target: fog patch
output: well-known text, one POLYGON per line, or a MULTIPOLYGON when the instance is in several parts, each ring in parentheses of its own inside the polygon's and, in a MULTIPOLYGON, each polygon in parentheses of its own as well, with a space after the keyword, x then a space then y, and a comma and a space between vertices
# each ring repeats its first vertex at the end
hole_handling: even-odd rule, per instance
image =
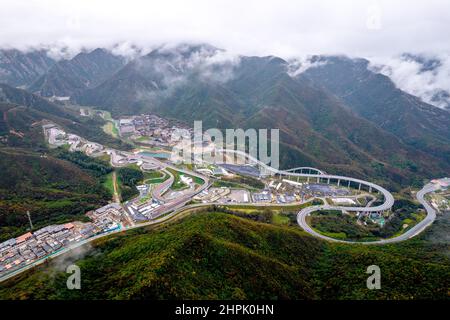
POLYGON ((65 272, 66 269, 69 265, 74 264, 85 257, 89 254, 93 254, 95 251, 93 246, 89 242, 85 244, 68 251, 68 252, 52 260, 51 267, 56 270, 65 272))
POLYGON ((235 69, 240 63, 241 58, 239 56, 229 53, 225 51, 218 51, 215 55, 207 57, 204 59, 199 61, 199 72, 200 78, 204 81, 211 81, 221 83, 225 83, 233 79, 235 74, 235 69))
POLYGON ((215 48, 209 45, 201 45, 183 44, 178 46, 167 45, 154 50, 147 55, 133 61, 133 66, 136 72, 146 80, 145 89, 139 90, 137 96, 138 100, 154 101, 157 98, 170 96, 175 90, 191 81, 199 81, 205 83, 225 83, 233 79, 236 66, 240 63, 240 56, 215 48))
POLYGON ((326 65, 327 63, 328 62, 320 57, 312 55, 306 55, 308 56, 299 57, 288 61, 289 63, 287 67, 287 72, 290 77, 296 77, 311 68, 314 68, 326 65))
MULTIPOLYGON (((81 246, 75 248, 53 259, 49 260, 49 267, 44 269, 44 271, 48 276, 48 280, 52 282, 52 284, 56 285, 56 282, 62 274, 66 274, 66 271, 69 266, 75 264, 82 259, 89 255, 95 254, 95 250, 93 246, 89 242, 81 246)), ((67 273, 67 278, 69 275, 67 273)))
POLYGON ((148 49, 143 48, 136 45, 130 42, 124 42, 113 45, 110 49, 111 53, 118 56, 124 57, 126 62, 129 62, 145 54, 148 49))
POLYGON ((386 59, 380 58, 372 58, 368 68, 373 72, 380 73, 389 77, 399 89, 416 96, 420 98, 425 102, 443 109, 450 109, 450 56, 445 54, 435 55, 423 55, 402 54, 402 55, 386 59))

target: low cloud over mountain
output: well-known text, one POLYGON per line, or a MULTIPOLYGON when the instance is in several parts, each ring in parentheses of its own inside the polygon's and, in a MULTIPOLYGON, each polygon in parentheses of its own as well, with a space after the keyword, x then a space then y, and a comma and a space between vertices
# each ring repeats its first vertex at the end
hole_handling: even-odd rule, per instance
POLYGON ((370 67, 374 71, 381 73, 391 78, 397 87, 409 93, 419 97, 425 102, 444 109, 450 109, 450 55, 446 54, 439 54, 433 55, 425 54, 421 55, 405 54, 386 59, 374 58, 370 67))

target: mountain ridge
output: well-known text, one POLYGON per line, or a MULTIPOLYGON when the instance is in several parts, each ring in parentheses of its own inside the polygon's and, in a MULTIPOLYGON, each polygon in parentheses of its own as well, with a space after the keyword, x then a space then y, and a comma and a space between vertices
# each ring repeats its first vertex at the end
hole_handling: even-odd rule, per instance
POLYGON ((124 58, 113 54, 105 49, 98 48, 89 52, 81 52, 69 60, 64 59, 56 63, 44 74, 30 85, 28 89, 43 96, 70 96, 77 92, 97 85, 104 81, 121 67, 125 62, 124 58))
MULTIPOLYGON (((163 116, 190 122, 202 119, 204 127, 231 128, 281 128, 282 165, 287 166, 299 164, 318 166, 330 172, 344 170, 345 174, 371 178, 387 176, 401 184, 413 183, 412 176, 427 176, 444 174, 450 167, 450 163, 443 152, 429 154, 411 141, 406 141, 397 131, 392 131, 348 106, 343 99, 317 84, 314 79, 289 76, 289 63, 285 60, 274 56, 258 57, 239 57, 239 62, 212 65, 216 78, 203 78, 201 71, 212 66, 205 62, 205 67, 195 59, 199 56, 208 61, 208 55, 197 54, 198 48, 181 57, 176 53, 163 55, 153 52, 126 65, 109 79, 97 87, 80 93, 76 98, 79 103, 90 105, 98 105, 111 111, 117 116, 149 112, 155 112, 163 116), (140 63, 146 66, 145 72, 135 66, 140 63), (191 66, 188 68, 176 68, 177 64, 191 66), (231 74, 228 78, 216 77, 223 74, 231 74)), ((428 139, 429 132, 419 132, 419 138, 428 139)), ((446 141, 433 135, 440 143, 436 149, 446 141)))
POLYGON ((4 49, 0 51, 0 83, 5 83, 14 86, 26 87, 50 69, 52 65, 54 65, 56 61, 48 56, 48 52, 42 49, 27 51, 23 51, 16 49, 4 49))
MULTIPOLYGON (((396 88, 390 80, 367 69, 367 60, 336 57, 316 57, 316 62, 325 59, 344 59, 348 70, 333 71, 331 75, 336 84, 352 92, 359 90, 356 101, 359 105, 345 95, 324 84, 314 73, 329 68, 328 63, 310 68, 294 77, 290 72, 290 62, 275 56, 251 56, 227 57, 221 49, 205 45, 183 45, 171 48, 158 48, 125 64, 90 88, 84 84, 73 92, 71 99, 78 104, 96 107, 111 111, 116 116, 153 112, 165 117, 177 119, 192 125, 193 120, 202 120, 204 127, 231 128, 281 128, 281 165, 285 167, 301 164, 320 167, 328 171, 366 178, 370 177, 382 183, 386 178, 394 189, 401 185, 420 184, 420 179, 441 175, 450 171, 450 144, 447 136, 450 131, 450 119, 442 111, 438 111, 396 88), (361 80, 365 80, 368 75, 380 83, 378 90, 375 85, 364 90, 355 85, 361 80), (388 98, 389 108, 379 102, 384 88, 394 98, 388 98), (379 109, 370 113, 371 108, 363 108, 365 99, 369 99, 379 109), (392 115, 394 111, 401 112, 397 117, 392 115), (417 116, 409 110, 418 110, 417 116)), ((104 54, 104 50, 98 49, 81 55, 104 54)))
POLYGON ((352 59, 340 57, 323 57, 324 64, 307 70, 297 78, 306 77, 338 97, 358 115, 376 124, 385 130, 394 134, 408 145, 414 146, 450 161, 450 113, 421 101, 420 98, 411 95, 398 89, 387 76, 373 72, 367 68, 369 61, 364 59, 352 59))

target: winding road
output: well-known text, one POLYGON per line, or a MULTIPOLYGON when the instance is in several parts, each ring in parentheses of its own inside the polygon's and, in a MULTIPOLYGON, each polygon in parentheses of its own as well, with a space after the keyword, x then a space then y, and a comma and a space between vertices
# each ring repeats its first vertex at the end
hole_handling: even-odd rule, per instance
POLYGON ((347 182, 349 187, 351 182, 358 185, 360 189, 362 184, 370 189, 370 191, 375 190, 384 196, 384 202, 378 206, 354 207, 338 206, 324 205, 307 207, 298 212, 297 217, 297 221, 300 227, 313 236, 329 241, 336 242, 354 244, 385 244, 403 241, 411 238, 419 234, 427 227, 432 224, 436 217, 436 210, 429 205, 424 198, 427 193, 434 192, 440 188, 437 184, 430 183, 424 186, 416 195, 418 201, 423 205, 427 212, 426 218, 404 233, 396 237, 374 241, 366 242, 349 241, 336 239, 326 236, 314 230, 307 224, 306 219, 312 212, 322 210, 343 210, 349 212, 380 212, 390 210, 395 202, 394 198, 390 192, 384 188, 376 184, 366 181, 349 177, 334 175, 329 175, 317 169, 309 167, 303 167, 285 170, 279 170, 271 167, 246 153, 236 150, 223 149, 216 151, 222 153, 233 153, 239 156, 245 157, 268 173, 275 175, 293 177, 305 177, 309 179, 317 179, 318 183, 324 179, 329 183, 333 180, 337 181, 338 186, 343 181, 347 182), (310 174, 298 173, 292 172, 298 170, 302 171, 304 169, 317 172, 317 174, 310 174))
POLYGON ((439 189, 436 185, 429 183, 423 187, 420 191, 418 191, 416 196, 418 201, 423 205, 427 212, 427 216, 421 221, 413 227, 402 234, 396 237, 374 241, 366 242, 361 242, 340 240, 329 237, 315 231, 307 224, 306 219, 312 212, 320 210, 341 210, 340 207, 329 206, 325 205, 321 206, 315 206, 306 208, 300 211, 297 216, 297 221, 301 228, 302 228, 307 232, 319 238, 329 241, 354 244, 364 244, 368 245, 373 244, 386 244, 399 242, 407 240, 419 234, 427 227, 433 223, 436 217, 436 210, 428 204, 424 198, 426 194, 433 192, 439 189))

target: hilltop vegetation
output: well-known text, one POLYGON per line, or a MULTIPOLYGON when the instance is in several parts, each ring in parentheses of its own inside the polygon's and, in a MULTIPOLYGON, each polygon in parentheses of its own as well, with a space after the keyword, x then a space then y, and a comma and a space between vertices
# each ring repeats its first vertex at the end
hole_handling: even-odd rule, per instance
POLYGON ((34 227, 38 228, 54 223, 59 223, 83 218, 84 213, 107 203, 111 196, 107 190, 101 186, 102 176, 111 169, 102 162, 78 153, 71 154, 63 150, 58 150, 48 154, 40 154, 17 148, 0 148, 0 170, 2 174, 0 181, 0 241, 17 236, 25 232, 29 226, 26 211, 29 210, 32 218, 34 227))
POLYGON ((337 239, 363 241, 373 241, 382 238, 389 238, 403 233, 421 221, 426 215, 420 204, 415 203, 407 199, 397 199, 392 208, 392 212, 386 219, 383 227, 367 218, 362 218, 358 224, 358 217, 350 214, 345 214, 338 210, 323 210, 314 212, 309 219, 310 225, 317 231, 323 234, 337 239))
POLYGON ((47 148, 43 135, 42 125, 45 120, 53 122, 64 128, 68 132, 77 134, 89 140, 122 150, 129 150, 132 146, 105 133, 101 127, 107 122, 98 115, 90 117, 81 117, 77 108, 74 109, 53 103, 43 98, 23 90, 0 84, 0 138, 0 147, 4 145, 12 147, 23 147, 35 150, 41 150, 47 148))
POLYGON ((120 187, 121 196, 124 201, 131 199, 139 194, 138 190, 136 189, 136 185, 140 183, 144 179, 144 175, 142 171, 138 167, 134 167, 130 166, 131 167, 125 167, 117 169, 117 174, 120 187))
MULTIPOLYGON (((213 213, 199 213, 172 224, 154 229, 142 229, 100 239, 87 256, 76 262, 82 273, 82 290, 66 290, 67 273, 56 268, 56 262, 25 273, 3 284, 0 294, 0 299, 320 299, 394 299, 447 298, 450 275, 450 260, 438 251, 438 247, 424 244, 422 239, 395 246, 371 247, 359 245, 353 246, 327 243, 307 235, 298 228, 270 225, 217 212, 213 213), (370 290, 366 289, 367 267, 373 264, 380 266, 382 273, 382 290, 370 290)), ((69 257, 65 257, 67 263, 74 263, 69 257)))
POLYGON ((69 161, 75 164, 82 169, 87 172, 92 176, 97 177, 101 177, 109 173, 113 170, 109 163, 99 159, 91 157, 79 151, 73 152, 69 152, 63 148, 58 148, 50 152, 60 159, 69 161))

